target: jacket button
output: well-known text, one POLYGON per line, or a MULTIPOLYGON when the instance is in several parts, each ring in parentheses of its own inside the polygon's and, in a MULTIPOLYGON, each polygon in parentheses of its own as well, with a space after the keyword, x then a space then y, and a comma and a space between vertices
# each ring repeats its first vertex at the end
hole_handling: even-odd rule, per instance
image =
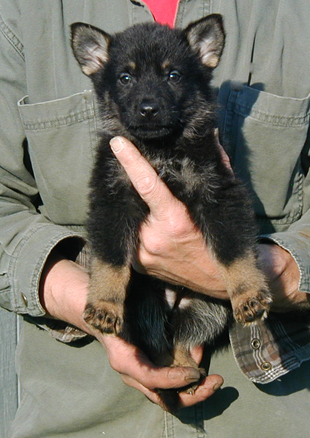
POLYGON ((270 362, 265 362, 260 365, 262 366, 260 366, 263 371, 267 371, 266 372, 271 370, 272 366, 270 362))
POLYGON ((251 341, 251 347, 255 350, 259 349, 261 346, 261 341, 259 339, 255 338, 251 341))
POLYGON ((25 294, 23 293, 22 292, 21 296, 24 303, 27 308, 28 305, 28 300, 25 294))

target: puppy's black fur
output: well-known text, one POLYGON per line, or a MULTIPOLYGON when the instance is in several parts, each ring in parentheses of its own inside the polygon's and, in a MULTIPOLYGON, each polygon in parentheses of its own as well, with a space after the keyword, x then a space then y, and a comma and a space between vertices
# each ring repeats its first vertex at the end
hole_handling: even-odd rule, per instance
POLYGON ((112 36, 94 27, 80 23, 72 24, 72 47, 84 73, 91 77, 100 107, 102 122, 97 157, 92 176, 88 228, 89 239, 93 255, 92 283, 85 315, 86 320, 104 333, 115 333, 138 345, 159 365, 184 365, 197 366, 190 357, 189 348, 194 345, 213 342, 227 326, 231 312, 229 305, 185 288, 168 285, 157 279, 141 275, 130 268, 139 240, 138 235, 141 224, 147 219, 149 209, 136 192, 125 173, 110 150, 109 142, 112 137, 121 135, 131 140, 152 165, 176 197, 185 204, 194 223, 201 231, 218 262, 230 296, 234 315, 238 322, 248 323, 265 316, 271 300, 264 277, 257 265, 256 256, 256 225, 247 192, 224 164, 214 134, 217 106, 210 85, 212 70, 217 66, 223 49, 225 36, 221 16, 214 14, 190 25, 184 30, 170 28, 156 24, 143 24, 134 26, 121 33, 112 36))

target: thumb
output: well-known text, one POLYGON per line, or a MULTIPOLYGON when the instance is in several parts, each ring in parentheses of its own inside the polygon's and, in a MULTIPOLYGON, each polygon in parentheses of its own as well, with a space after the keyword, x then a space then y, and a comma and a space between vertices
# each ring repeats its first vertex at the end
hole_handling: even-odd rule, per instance
POLYGON ((166 216, 167 208, 172 203, 178 202, 174 197, 167 186, 160 178, 154 169, 146 159, 141 154, 137 148, 129 141, 122 137, 115 137, 110 142, 111 148, 115 156, 124 169, 136 190, 149 207, 153 216, 162 219, 166 216))
POLYGON ((143 352, 133 345, 120 338, 99 334, 95 335, 105 348, 107 352, 111 366, 116 371, 125 376, 129 376, 133 380, 137 381, 140 384, 151 389, 158 388, 179 388, 199 380, 200 374, 197 369, 189 367, 159 367, 154 365, 143 352))

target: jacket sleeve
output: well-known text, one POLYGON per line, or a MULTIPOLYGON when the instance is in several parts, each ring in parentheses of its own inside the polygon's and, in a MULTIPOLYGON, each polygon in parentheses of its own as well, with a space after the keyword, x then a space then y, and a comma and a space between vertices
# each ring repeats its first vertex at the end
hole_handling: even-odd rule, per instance
POLYGON ((284 232, 279 232, 267 235, 265 237, 277 244, 289 252, 295 260, 299 268, 300 274, 299 290, 303 292, 310 293, 310 210, 303 215, 301 219, 297 221, 289 227, 289 229, 284 232))
POLYGON ((40 277, 45 261, 54 247, 61 242, 80 239, 79 233, 69 231, 67 228, 53 224, 40 211, 41 202, 27 151, 27 143, 16 103, 27 94, 26 83, 26 76, 22 42, 18 34, 18 29, 13 28, 17 20, 5 22, 0 15, 0 110, 1 118, 0 141, 0 279, 0 305, 9 310, 34 316, 44 316, 44 311, 39 301, 38 293, 40 277))

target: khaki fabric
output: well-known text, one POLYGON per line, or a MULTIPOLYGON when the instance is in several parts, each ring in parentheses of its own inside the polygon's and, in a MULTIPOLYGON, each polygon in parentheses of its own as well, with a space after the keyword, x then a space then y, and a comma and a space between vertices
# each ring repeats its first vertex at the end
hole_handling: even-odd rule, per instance
POLYGON ((307 437, 309 429, 310 390, 310 361, 306 362, 297 370, 268 385, 254 385, 242 375, 236 364, 230 348, 215 355, 211 361, 210 372, 221 374, 225 380, 224 386, 213 396, 203 404, 181 411, 180 418, 165 413, 137 391, 123 384, 118 374, 111 369, 104 351, 97 341, 87 344, 64 344, 56 341, 46 332, 31 324, 26 324, 23 338, 18 349, 17 364, 23 390, 21 405, 14 423, 11 438, 97 438, 101 437, 126 438, 260 438, 276 438, 307 437))

